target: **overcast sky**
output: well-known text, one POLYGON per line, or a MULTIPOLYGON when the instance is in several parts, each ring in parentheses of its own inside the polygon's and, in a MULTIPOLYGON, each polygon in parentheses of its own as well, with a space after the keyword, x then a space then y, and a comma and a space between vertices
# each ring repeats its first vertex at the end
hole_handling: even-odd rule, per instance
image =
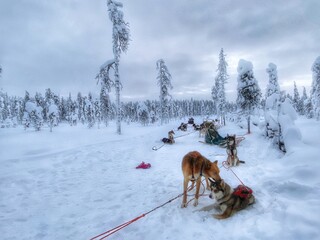
MULTIPOLYGON (((320 0, 312 0, 201 0, 120 0, 123 4, 124 19, 130 24, 131 40, 128 51, 120 57, 120 76, 123 86, 121 97, 123 101, 153 99, 158 99, 159 91, 156 78, 157 74, 156 61, 162 57, 171 73, 173 89, 170 94, 177 99, 211 99, 211 88, 214 83, 220 49, 224 48, 228 65, 229 80, 226 86, 228 100, 234 100, 236 95, 237 79, 237 66, 240 59, 252 61, 255 75, 264 95, 268 77, 265 70, 270 62, 276 63, 278 70, 280 88, 292 94, 293 82, 297 83, 299 90, 305 85, 309 91, 312 80, 311 66, 320 53, 320 0)), ((3 71, 0 81, 0 87, 10 95, 24 96, 25 90, 33 94, 37 91, 43 94, 46 88, 50 88, 56 93, 66 97, 70 91, 74 98, 79 91, 84 94, 92 93, 98 95, 100 86, 96 84, 95 77, 100 67, 105 61, 113 58, 112 47, 112 25, 108 17, 106 0, 0 0, 0 61, 3 71)))

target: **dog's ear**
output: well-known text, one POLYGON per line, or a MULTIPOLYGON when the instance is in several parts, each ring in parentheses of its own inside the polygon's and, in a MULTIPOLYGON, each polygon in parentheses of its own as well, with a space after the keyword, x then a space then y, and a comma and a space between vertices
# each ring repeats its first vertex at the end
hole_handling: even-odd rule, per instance
POLYGON ((215 160, 213 163, 217 165, 218 165, 218 160, 215 160))

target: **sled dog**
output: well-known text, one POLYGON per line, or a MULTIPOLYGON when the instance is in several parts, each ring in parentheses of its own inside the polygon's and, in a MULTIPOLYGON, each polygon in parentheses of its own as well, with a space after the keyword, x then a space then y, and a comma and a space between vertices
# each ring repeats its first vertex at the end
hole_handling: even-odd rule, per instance
POLYGON ((236 136, 234 135, 227 135, 226 139, 227 141, 227 146, 226 151, 228 156, 227 158, 227 162, 229 166, 237 166, 241 163, 239 162, 245 163, 242 161, 240 161, 237 155, 236 142, 236 136))
POLYGON ((168 132, 168 138, 163 138, 162 141, 163 143, 167 143, 171 144, 175 143, 174 137, 174 133, 175 134, 173 130, 172 130, 168 132))
POLYGON ((243 185, 239 185, 237 189, 233 189, 223 180, 219 181, 209 178, 211 191, 209 197, 216 200, 216 203, 205 207, 198 211, 209 211, 213 209, 219 210, 223 213, 219 214, 213 214, 212 216, 218 219, 224 219, 229 217, 235 213, 247 207, 255 202, 255 198, 253 194, 251 189, 243 185))
POLYGON ((218 181, 221 180, 219 173, 220 171, 217 165, 218 161, 212 162, 206 158, 196 151, 188 152, 183 158, 182 163, 182 170, 184 179, 183 184, 183 195, 182 208, 187 207, 187 190, 189 181, 192 181, 192 189, 194 186, 195 181, 196 183, 196 191, 195 195, 194 206, 197 206, 198 204, 199 193, 201 181, 201 177, 204 176, 206 180, 207 185, 207 189, 210 189, 208 178, 210 177, 218 181))
POLYGON ((187 128, 188 124, 186 123, 181 123, 179 127, 178 126, 178 130, 185 131, 187 131, 187 128))

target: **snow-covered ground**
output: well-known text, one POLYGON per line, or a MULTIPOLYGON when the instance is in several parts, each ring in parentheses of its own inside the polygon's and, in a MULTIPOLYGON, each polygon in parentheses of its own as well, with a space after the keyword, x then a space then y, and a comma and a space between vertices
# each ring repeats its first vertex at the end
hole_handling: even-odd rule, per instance
MULTIPOLYGON (((161 146, 160 138, 167 137, 167 131, 178 128, 180 121, 161 126, 122 125, 123 135, 117 135, 113 125, 99 129, 88 129, 84 126, 73 127, 62 125, 50 132, 46 128, 37 133, 32 130, 25 131, 21 128, 0 130, 0 239, 6 240, 37 239, 89 239, 105 231, 143 214, 177 196, 182 192, 181 159, 189 151, 196 150, 212 160, 219 160, 220 165, 226 158, 225 149, 200 143, 198 133, 193 133, 176 139, 175 145, 166 145, 157 151, 152 150, 152 146, 161 146), (153 166, 145 170, 134 168, 143 161, 149 163, 153 166)), ((180 207, 182 198, 179 198, 149 214, 109 237, 108 239, 145 240, 184 239, 184 240, 207 239, 319 239, 320 235, 320 122, 299 118, 296 123, 302 134, 302 143, 292 149, 285 155, 276 149, 261 135, 261 131, 254 126, 251 135, 247 135, 238 148, 238 157, 247 163, 233 169, 245 184, 252 188, 257 200, 255 204, 225 220, 217 220, 211 217, 212 212, 196 212, 195 210, 212 203, 211 199, 206 196, 201 197, 197 208, 190 204, 185 210, 180 207)), ((224 137, 227 133, 241 135, 247 131, 229 122, 218 132, 224 137)), ((240 183, 233 174, 222 167, 220 174, 233 188, 240 183)), ((176 136, 182 136, 183 132, 176 131, 176 136)))

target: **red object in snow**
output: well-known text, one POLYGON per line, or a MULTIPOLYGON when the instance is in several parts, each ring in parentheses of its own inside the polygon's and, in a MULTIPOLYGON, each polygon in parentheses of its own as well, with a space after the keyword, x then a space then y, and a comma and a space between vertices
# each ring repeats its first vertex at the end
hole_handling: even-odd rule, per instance
POLYGON ((249 198, 252 194, 253 190, 248 187, 243 185, 239 185, 236 189, 235 188, 233 194, 240 197, 241 198, 245 198, 243 199, 249 198))
POLYGON ((136 169, 140 169, 139 168, 143 169, 147 169, 151 167, 151 165, 152 164, 143 162, 137 166, 136 169))

